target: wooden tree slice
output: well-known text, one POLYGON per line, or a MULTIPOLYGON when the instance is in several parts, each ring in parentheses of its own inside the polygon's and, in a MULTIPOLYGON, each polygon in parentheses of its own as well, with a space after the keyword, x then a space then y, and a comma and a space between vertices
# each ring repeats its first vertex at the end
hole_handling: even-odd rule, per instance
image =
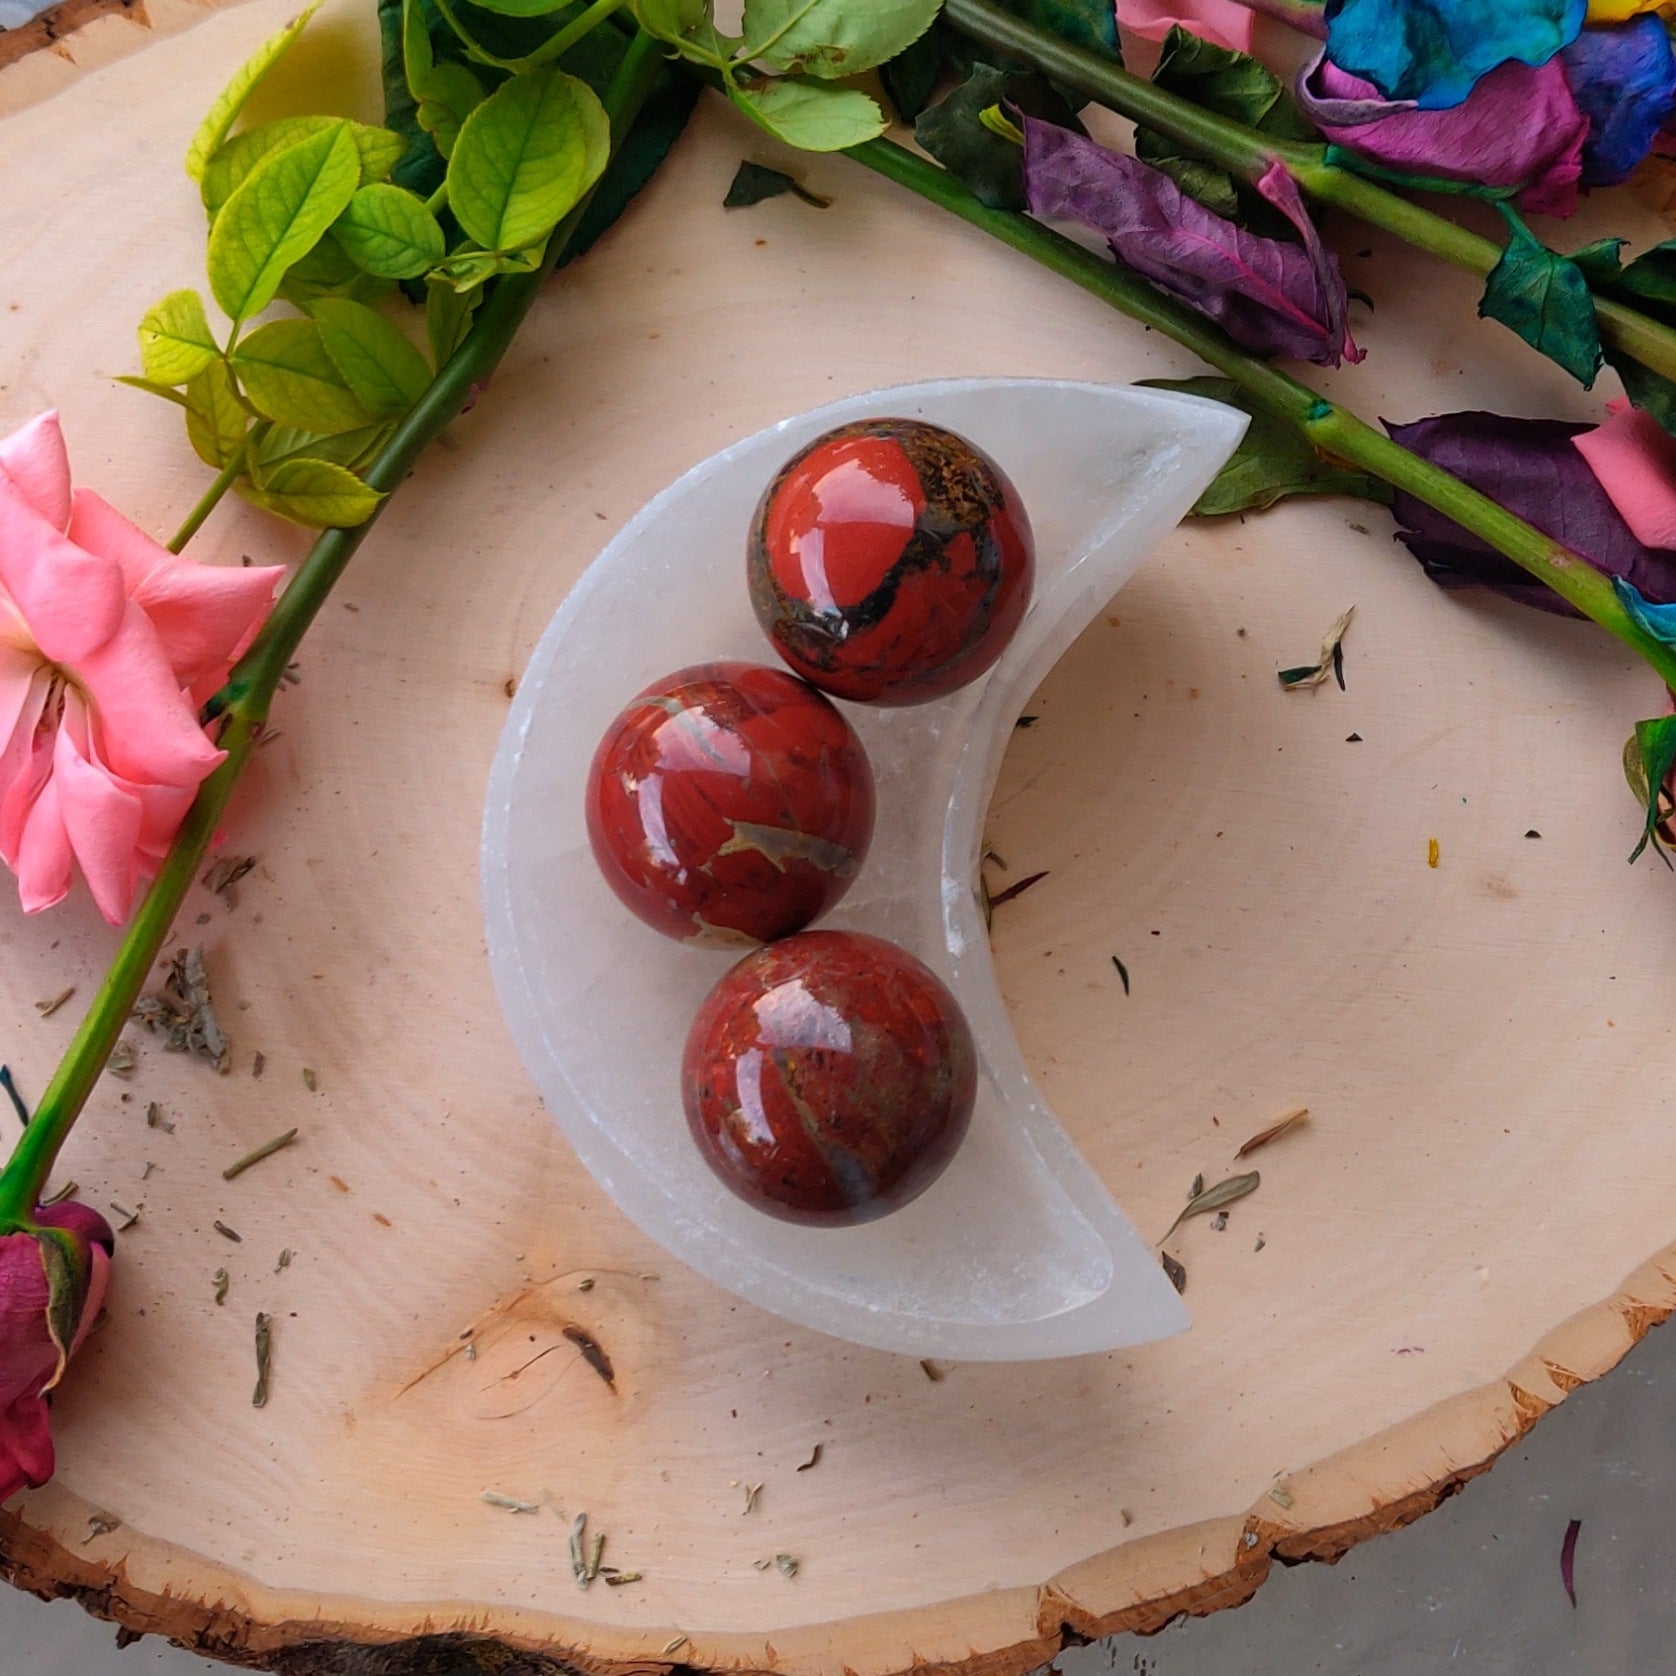
MULTIPOLYGON (((177 940, 202 943, 235 1051, 226 1079, 135 1034, 137 1069, 102 1084, 63 1164, 90 1202, 132 1205, 109 1314, 57 1403, 59 1478, 0 1513, 0 1554, 13 1581, 224 1658, 297 1674, 436 1671, 463 1648, 494 1670, 1025 1671, 1073 1640, 1243 1601, 1278 1559, 1330 1558, 1433 1507, 1581 1382, 1599 1376, 1676 1303, 1667 949, 1675 885, 1658 865, 1624 866, 1637 821, 1616 761, 1624 736, 1663 696, 1627 654, 1588 627, 1438 592, 1393 542, 1382 510, 1336 501, 1178 533, 1044 685, 993 806, 993 842, 1012 870, 1049 876, 995 917, 998 966, 1030 1064, 1085 1155, 1143 1227, 1163 1233, 1196 1173, 1224 1175, 1240 1142, 1300 1104, 1313 1118, 1252 1159, 1264 1180, 1221 1230, 1200 1218, 1177 1235, 1194 1330, 1134 1353, 1040 1366, 922 1367, 795 1330, 685 1273, 615 1212, 544 1116, 503 1031, 486 973, 476 885, 480 795, 512 685, 548 615, 612 530, 672 476, 730 439, 838 393, 932 375, 1018 372, 1123 379, 1195 371, 1172 347, 837 158, 795 164, 834 206, 719 207, 741 154, 782 162, 759 134, 706 107, 666 171, 598 250, 554 286, 490 392, 405 488, 324 615, 226 831, 221 853, 258 857, 236 901, 195 893, 177 940), (1344 691, 1282 692, 1275 679, 1353 602, 1344 691), (558 1509, 581 1512, 639 1584, 578 1590, 558 1509), (274 1318, 273 1400, 251 1407, 255 1311, 274 1318), (228 1184, 223 1166, 293 1124, 299 1143, 228 1184), (587 1363, 573 1329, 605 1348, 612 1384, 587 1363)), ((169 410, 109 381, 137 366, 133 326, 151 299, 200 279, 202 216, 179 158, 215 88, 293 2, 258 0, 217 12, 156 0, 148 20, 104 19, 0 76, 0 425, 61 407, 78 473, 153 530, 172 529, 205 481, 169 410)), ((1350 280, 1378 295, 1367 367, 1339 380, 1364 412, 1401 418, 1468 405, 1587 416, 1595 404, 1473 316, 1473 287, 1342 226, 1350 280)), ((45 1079, 114 941, 83 900, 36 922, 5 909, 7 1052, 28 1093, 45 1079), (75 983, 78 996, 47 1019, 31 1005, 75 983)), ((293 66, 313 101, 368 87, 369 8, 338 0, 293 66)), ((229 505, 198 541, 206 558, 297 556, 302 538, 229 505)), ((1566 239, 1665 229, 1611 194, 1566 239)))

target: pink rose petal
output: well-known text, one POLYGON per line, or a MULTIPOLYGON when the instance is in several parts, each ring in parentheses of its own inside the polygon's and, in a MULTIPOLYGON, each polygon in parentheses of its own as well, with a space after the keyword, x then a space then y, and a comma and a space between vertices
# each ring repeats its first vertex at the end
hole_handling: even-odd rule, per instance
POLYGON ((56 905, 67 896, 72 879, 73 855, 59 807, 59 789, 54 778, 47 777, 25 815, 14 867, 18 879, 20 900, 24 913, 36 913, 56 905))
POLYGON ((1116 16, 1120 24, 1145 39, 1164 40, 1171 27, 1178 25, 1214 44, 1237 51, 1250 53, 1253 38, 1254 14, 1235 0, 1116 0, 1116 16))
POLYGON ((182 684, 193 685, 209 674, 222 672, 246 649, 266 615, 285 572, 283 567, 225 567, 202 564, 176 555, 144 533, 91 490, 77 490, 68 527, 70 538, 90 551, 116 561, 121 566, 130 598, 145 611, 158 633, 173 671, 182 684))
POLYGON ((1676 442, 1651 415, 1618 398, 1607 405, 1608 418, 1596 429, 1572 439, 1611 501, 1638 540, 1650 548, 1676 548, 1676 442))
POLYGON ((0 474, 0 583, 20 613, 36 645, 49 661, 73 663, 108 638, 121 618, 124 607, 123 580, 119 566, 76 547, 28 501, 9 474, 0 474))
POLYGON ((60 533, 69 521, 71 501, 71 474, 57 411, 47 411, 8 436, 0 438, 0 470, 8 475, 27 503, 60 533))
POLYGON ((71 729, 62 727, 57 732, 53 769, 53 781, 68 843, 102 914, 114 924, 126 920, 137 888, 133 860, 143 823, 142 800, 113 774, 88 762, 75 747, 71 729))

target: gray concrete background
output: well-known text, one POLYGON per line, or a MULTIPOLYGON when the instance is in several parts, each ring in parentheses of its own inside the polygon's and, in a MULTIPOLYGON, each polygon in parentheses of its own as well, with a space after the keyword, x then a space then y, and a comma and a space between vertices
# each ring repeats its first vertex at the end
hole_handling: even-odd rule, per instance
MULTIPOLYGON (((1065 1654, 1058 1666, 1068 1676, 1412 1676, 1459 1671, 1469 1676, 1665 1676, 1676 1663, 1676 1328, 1657 1329, 1610 1377, 1575 1393, 1487 1475, 1412 1528, 1365 1544, 1334 1567, 1308 1565, 1277 1572, 1246 1607, 1176 1624, 1151 1639, 1124 1635, 1065 1654), (1559 1558, 1566 1525, 1581 1520, 1575 1568, 1578 1603, 1573 1609, 1562 1587, 1559 1558)), ((227 1668, 147 1641, 118 1652, 112 1630, 68 1603, 45 1605, 0 1588, 0 1676, 214 1676, 227 1668)))

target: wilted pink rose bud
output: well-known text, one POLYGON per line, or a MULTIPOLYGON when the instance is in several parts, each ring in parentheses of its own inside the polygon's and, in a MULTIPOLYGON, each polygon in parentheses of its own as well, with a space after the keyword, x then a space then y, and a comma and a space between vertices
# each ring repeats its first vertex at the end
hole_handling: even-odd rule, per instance
POLYGON ((77 1202, 40 1208, 35 1214, 36 1229, 0 1234, 0 1504, 23 1487, 43 1485, 52 1475, 55 1461, 46 1400, 100 1311, 107 1283, 115 1236, 100 1214, 77 1202))

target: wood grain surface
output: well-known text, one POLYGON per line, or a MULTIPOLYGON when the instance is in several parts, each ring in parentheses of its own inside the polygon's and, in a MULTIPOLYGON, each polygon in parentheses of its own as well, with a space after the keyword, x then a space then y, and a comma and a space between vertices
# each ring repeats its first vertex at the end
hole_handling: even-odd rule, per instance
MULTIPOLYGON (((1394 543, 1379 509, 1332 502, 1177 533, 1043 685, 992 806, 992 840, 1015 872, 1049 876, 995 916, 998 969, 1030 1067, 1091 1164, 1145 1230, 1165 1230, 1196 1173, 1225 1174, 1241 1141, 1300 1104, 1313 1118, 1254 1158, 1264 1182, 1219 1231, 1199 1218, 1170 1243, 1188 1270, 1192 1333, 1136 1352, 1037 1366, 920 1366, 795 1330, 687 1274, 617 1214, 547 1121, 504 1033, 486 972, 477 895, 479 801, 510 688, 554 607, 613 530, 669 479, 735 437, 838 394, 931 375, 1029 373, 1123 380, 1197 370, 1168 345, 838 158, 795 165, 834 205, 719 206, 740 156, 781 162, 761 135, 706 105, 666 171, 593 255, 553 286, 491 390, 405 487, 322 619, 227 825, 223 851, 259 857, 234 906, 196 892, 178 934, 203 944, 235 1049, 225 1080, 145 1041, 132 1079, 102 1083, 63 1163, 91 1202, 133 1204, 110 1312, 58 1402, 59 1478, 0 1513, 0 1555, 13 1580, 230 1659, 305 1674, 441 1671, 464 1650, 488 1670, 1025 1671, 1073 1640, 1244 1600, 1276 1561, 1328 1557, 1428 1510, 1581 1382, 1601 1375, 1676 1302, 1667 956, 1676 886, 1658 865, 1624 866, 1636 826, 1618 748, 1661 694, 1627 654, 1588 627, 1437 592, 1394 543), (1284 693, 1275 680, 1353 602, 1344 692, 1284 693), (588 1518, 640 1585, 578 1590, 553 1505, 588 1518), (273 1401, 250 1406, 254 1312, 275 1319, 273 1401), (228 1184, 224 1165, 292 1124, 299 1144, 228 1184), (611 1355, 609 1387, 565 1335, 578 1327, 611 1355), (527 1516, 485 1503, 484 1490, 547 1505, 527 1516)), ((109 381, 138 364, 132 328, 151 299, 201 279, 202 213, 179 163, 194 121, 229 72, 293 7, 159 0, 57 39, 0 73, 0 427, 57 405, 79 475, 158 533, 174 526, 204 481, 171 411, 109 381)), ((1350 281, 1375 293, 1367 366, 1328 381, 1370 417, 1469 407, 1588 416, 1597 404, 1473 317, 1472 285, 1338 225, 1350 281)), ((81 902, 36 922, 0 907, 5 1053, 29 1091, 45 1081, 113 940, 81 902), (79 997, 45 1021, 30 1004, 75 983, 79 997)), ((332 0, 276 99, 375 110, 366 8, 332 0)), ((206 559, 297 557, 303 539, 229 504, 196 543, 206 559)), ((1591 208, 1562 238, 1666 232, 1659 183, 1591 208)))

